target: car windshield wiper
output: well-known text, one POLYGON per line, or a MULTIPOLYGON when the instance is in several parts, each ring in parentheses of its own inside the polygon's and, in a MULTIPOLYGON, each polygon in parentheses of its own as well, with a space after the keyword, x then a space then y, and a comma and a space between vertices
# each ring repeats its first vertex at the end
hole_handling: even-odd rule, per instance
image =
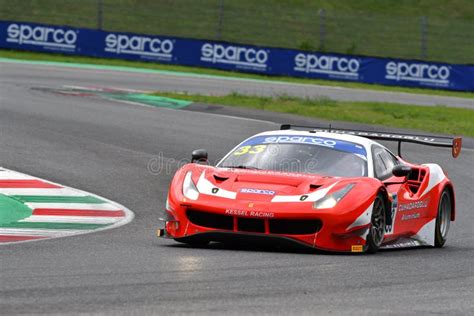
POLYGON ((239 165, 235 166, 220 166, 223 168, 229 168, 244 169, 257 170, 261 170, 261 169, 256 167, 243 165, 239 165))

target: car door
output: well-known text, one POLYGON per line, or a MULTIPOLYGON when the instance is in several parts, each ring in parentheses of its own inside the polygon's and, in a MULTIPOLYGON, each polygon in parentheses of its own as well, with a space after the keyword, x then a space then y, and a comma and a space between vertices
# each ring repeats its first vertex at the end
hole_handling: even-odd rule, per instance
POLYGON ((389 194, 391 195, 392 201, 390 213, 392 221, 387 220, 386 235, 394 235, 403 232, 403 228, 395 224, 400 221, 397 217, 397 213, 399 202, 399 195, 403 196, 405 191, 401 183, 405 179, 402 177, 395 177, 392 173, 393 167, 400 163, 396 157, 385 148, 377 145, 372 145, 372 151, 374 170, 374 176, 378 179, 385 183, 389 194), (394 230, 396 226, 398 229, 394 230))
POLYGON ((387 226, 386 233, 395 236, 409 236, 416 233, 424 222, 428 208, 423 206, 428 204, 420 200, 419 192, 413 189, 413 181, 410 180, 413 175, 409 176, 407 181, 403 184, 399 184, 404 181, 404 177, 397 177, 393 176, 392 171, 393 167, 401 162, 390 152, 386 149, 380 146, 374 146, 372 151, 374 162, 374 173, 376 177, 385 183, 388 190, 392 197, 392 204, 391 209, 392 219, 392 225, 387 226))

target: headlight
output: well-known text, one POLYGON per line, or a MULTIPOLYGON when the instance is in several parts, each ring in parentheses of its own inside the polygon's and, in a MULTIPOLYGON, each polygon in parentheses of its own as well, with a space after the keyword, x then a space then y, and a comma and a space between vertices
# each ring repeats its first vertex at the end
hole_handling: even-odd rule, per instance
POLYGON ((197 200, 199 196, 199 192, 196 187, 192 179, 192 173, 190 170, 186 175, 183 182, 183 195, 187 198, 191 200, 197 200))
POLYGON ((346 194, 356 185, 352 183, 350 183, 341 189, 332 193, 331 194, 326 196, 321 199, 314 202, 313 207, 316 209, 320 209, 333 208, 339 201, 343 199, 346 194))

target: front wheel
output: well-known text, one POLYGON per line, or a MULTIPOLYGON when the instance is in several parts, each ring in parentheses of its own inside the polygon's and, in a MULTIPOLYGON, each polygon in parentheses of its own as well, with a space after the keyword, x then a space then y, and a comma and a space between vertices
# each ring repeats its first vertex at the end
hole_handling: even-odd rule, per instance
POLYGON ((446 189, 444 189, 441 195, 438 206, 438 211, 436 220, 435 233, 435 247, 439 248, 443 247, 447 240, 447 235, 449 230, 451 218, 451 214, 452 208, 450 192, 446 189))
POLYGON ((381 192, 375 197, 372 213, 370 230, 366 240, 366 253, 373 253, 377 252, 381 245, 385 234, 386 218, 385 202, 381 192))

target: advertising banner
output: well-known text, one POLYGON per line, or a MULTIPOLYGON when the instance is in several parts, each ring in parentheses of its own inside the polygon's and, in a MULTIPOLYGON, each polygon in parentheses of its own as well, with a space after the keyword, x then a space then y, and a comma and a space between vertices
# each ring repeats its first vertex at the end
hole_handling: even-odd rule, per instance
POLYGON ((263 74, 273 76, 285 76, 357 82, 397 86, 420 87, 465 91, 474 91, 474 66, 395 59, 300 51, 291 49, 271 48, 231 43, 119 32, 110 32, 64 26, 56 26, 31 23, 0 21, 0 48, 110 58, 175 64, 263 74))

